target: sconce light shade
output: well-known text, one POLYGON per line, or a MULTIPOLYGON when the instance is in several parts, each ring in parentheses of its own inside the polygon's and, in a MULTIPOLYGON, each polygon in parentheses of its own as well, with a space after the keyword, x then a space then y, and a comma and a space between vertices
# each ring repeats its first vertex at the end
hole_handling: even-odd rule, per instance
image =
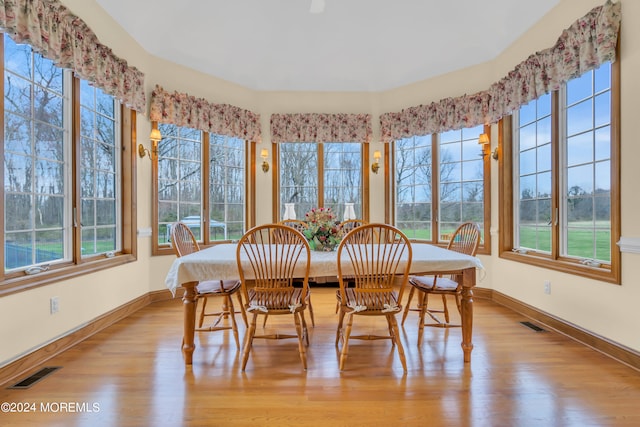
POLYGON ((485 150, 485 146, 490 144, 489 134, 485 133, 481 133, 483 134, 480 134, 478 140, 478 144, 481 145, 481 151, 480 156, 484 158, 487 154, 490 154, 486 151, 485 150))
POLYGON ((379 170, 380 166, 379 161, 380 163, 381 153, 379 150, 375 150, 373 156, 375 161, 374 162, 371 166, 371 168, 372 172, 377 174, 379 170))
POLYGON ((154 155, 157 151, 157 145, 159 141, 161 141, 162 137, 161 133, 158 128, 154 128, 151 132, 149 138, 152 143, 152 149, 150 152, 141 142, 138 146, 138 153, 140 158, 144 157, 148 154, 150 159, 152 156, 152 152, 154 155))
POLYGON ((266 149, 261 149, 260 155, 263 160, 262 167, 263 172, 266 173, 269 171, 269 164, 266 159, 268 158, 268 150, 266 149))
POLYGON ((161 132, 156 128, 155 128, 151 131, 149 139, 153 142, 157 143, 157 142, 161 141, 162 137, 161 132))

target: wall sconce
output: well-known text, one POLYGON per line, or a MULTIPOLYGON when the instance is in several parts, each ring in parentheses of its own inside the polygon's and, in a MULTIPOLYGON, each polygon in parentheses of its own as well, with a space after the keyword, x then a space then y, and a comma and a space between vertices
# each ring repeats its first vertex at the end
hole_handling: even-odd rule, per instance
POLYGON ((263 160, 262 167, 263 172, 266 173, 270 170, 269 169, 270 166, 266 159, 268 158, 268 150, 266 149, 261 149, 260 155, 263 160))
POLYGON ((479 137, 478 142, 482 147, 482 151, 480 155, 483 157, 487 155, 488 154, 490 154, 492 158, 497 160, 498 158, 498 147, 497 147, 490 153, 485 152, 485 145, 489 145, 490 144, 490 140, 488 134, 484 133, 482 133, 479 137))
POLYGON ((148 154, 151 159, 153 154, 157 154, 157 145, 160 140, 161 142, 162 136, 160 130, 156 128, 151 131, 149 138, 152 143, 152 150, 145 148, 143 144, 140 143, 138 147, 138 153, 140 158, 144 157, 148 154))
POLYGON ((381 153, 379 150, 375 150, 373 156, 375 161, 374 162, 371 166, 371 169, 373 173, 377 174, 379 170, 380 166, 379 161, 380 163, 381 153))

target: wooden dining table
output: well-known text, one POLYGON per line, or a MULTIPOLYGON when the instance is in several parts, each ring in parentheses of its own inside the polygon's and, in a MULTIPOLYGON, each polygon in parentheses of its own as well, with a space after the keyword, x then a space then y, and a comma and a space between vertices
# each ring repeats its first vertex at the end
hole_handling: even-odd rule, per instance
MULTIPOLYGON (((175 297, 178 288, 183 288, 184 326, 183 346, 182 348, 185 364, 191 365, 195 346, 194 341, 197 297, 196 288, 198 282, 213 279, 228 280, 237 279, 239 275, 236 257, 237 243, 222 243, 176 259, 171 266, 164 282, 175 297)), ((473 318, 473 288, 476 284, 476 270, 484 271, 483 265, 478 258, 445 249, 434 245, 422 243, 412 243, 412 256, 409 273, 417 275, 430 274, 459 274, 462 280, 461 315, 462 341, 461 346, 464 353, 464 361, 468 363, 471 359, 473 318)), ((327 278, 337 281, 337 251, 326 252, 311 251, 309 278, 327 278)), ((400 262, 400 273, 407 264, 406 260, 400 262)), ((348 259, 343 259, 343 265, 348 264, 348 259)))

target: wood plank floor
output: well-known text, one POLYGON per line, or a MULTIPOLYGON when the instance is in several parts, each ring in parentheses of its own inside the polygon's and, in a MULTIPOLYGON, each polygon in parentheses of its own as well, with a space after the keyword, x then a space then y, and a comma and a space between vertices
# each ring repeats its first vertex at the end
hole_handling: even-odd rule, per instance
MULTIPOLYGON (((197 334, 193 367, 185 367, 180 349, 182 334, 182 305, 179 299, 153 304, 45 363, 62 368, 26 390, 0 389, 0 402, 8 402, 12 408, 31 412, 0 412, 0 425, 7 426, 275 426, 632 426, 640 425, 640 373, 552 331, 535 332, 519 323, 528 319, 488 301, 476 299, 472 361, 464 365, 459 329, 426 328, 423 347, 416 346, 417 314, 412 312, 402 331, 409 373, 404 377, 397 354, 388 341, 352 341, 345 371, 340 374, 334 341, 336 324, 334 288, 315 288, 312 294, 317 326, 311 330, 307 372, 301 369, 296 340, 256 341, 245 372, 240 372, 240 353, 236 351, 230 331, 197 334)), ((365 332, 386 328, 383 322, 357 318, 353 329, 365 332)), ((290 317, 269 318, 267 329, 290 330, 290 317)))

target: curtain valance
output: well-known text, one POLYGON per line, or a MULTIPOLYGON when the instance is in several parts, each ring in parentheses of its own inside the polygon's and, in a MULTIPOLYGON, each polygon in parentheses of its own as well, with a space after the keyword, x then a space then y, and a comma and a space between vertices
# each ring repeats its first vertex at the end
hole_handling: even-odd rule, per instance
POLYGON ((483 124, 494 123, 530 101, 546 93, 559 88, 561 84, 585 72, 596 68, 604 62, 615 60, 617 40, 621 17, 621 5, 608 0, 604 5, 595 8, 564 31, 553 47, 534 54, 518 65, 503 78, 492 85, 488 90, 471 95, 445 99, 435 102, 381 115, 381 139, 387 142, 401 138, 424 135, 483 124))
POLYGON ((146 108, 146 101, 144 89, 144 74, 135 68, 128 66, 126 61, 115 56, 110 48, 100 43, 97 37, 84 21, 73 14, 57 0, 0 0, 0 27, 11 36, 16 43, 28 43, 36 52, 53 61, 57 66, 73 70, 77 75, 116 98, 129 107, 139 112, 144 112, 146 108))
POLYGON ((204 99, 177 92, 169 93, 157 84, 151 96, 150 119, 154 121, 188 127, 218 134, 240 138, 257 142, 261 141, 260 115, 234 106, 224 104, 217 104, 211 103, 204 99))
POLYGON ((271 139, 272 143, 287 142, 357 142, 366 143, 371 141, 372 133, 371 114, 347 114, 341 113, 335 114, 301 113, 299 114, 272 114, 271 119, 271 139))

